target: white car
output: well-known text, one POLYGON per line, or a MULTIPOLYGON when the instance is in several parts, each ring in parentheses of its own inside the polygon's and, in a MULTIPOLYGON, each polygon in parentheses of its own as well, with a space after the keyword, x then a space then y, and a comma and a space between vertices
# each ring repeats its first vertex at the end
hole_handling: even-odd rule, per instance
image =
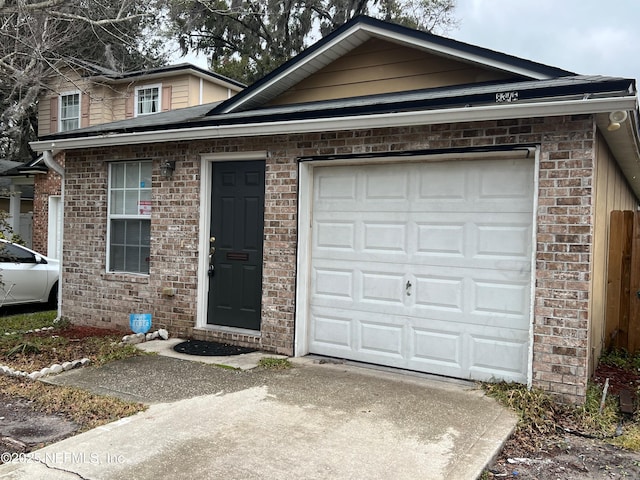
POLYGON ((53 306, 57 305, 58 284, 60 267, 58 260, 51 259, 25 247, 0 239, 0 306, 24 304, 29 303, 49 303, 53 306))

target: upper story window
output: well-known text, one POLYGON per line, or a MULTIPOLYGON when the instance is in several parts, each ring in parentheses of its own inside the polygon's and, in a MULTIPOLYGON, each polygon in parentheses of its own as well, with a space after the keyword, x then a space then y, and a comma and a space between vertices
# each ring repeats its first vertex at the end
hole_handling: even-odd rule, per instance
POLYGON ((161 111, 161 91, 162 87, 159 85, 148 85, 135 88, 135 110, 136 116, 157 113, 161 111))
POLYGON ((60 100, 59 131, 67 131, 79 128, 80 126, 80 116, 81 112, 80 105, 80 92, 69 92, 60 94, 60 100))

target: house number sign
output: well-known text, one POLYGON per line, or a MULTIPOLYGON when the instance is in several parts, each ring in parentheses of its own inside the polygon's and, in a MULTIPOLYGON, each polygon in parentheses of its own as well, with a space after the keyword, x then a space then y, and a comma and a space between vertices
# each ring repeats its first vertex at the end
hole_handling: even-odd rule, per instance
POLYGON ((517 91, 514 91, 510 92, 504 92, 496 93, 496 103, 512 103, 518 101, 518 93, 517 91))

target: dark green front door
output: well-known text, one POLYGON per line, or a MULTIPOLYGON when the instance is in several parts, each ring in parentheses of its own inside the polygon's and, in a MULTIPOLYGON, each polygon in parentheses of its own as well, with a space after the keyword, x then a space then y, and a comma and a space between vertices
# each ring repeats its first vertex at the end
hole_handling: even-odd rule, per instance
POLYGON ((262 261, 264 218, 264 185, 265 163, 257 161, 213 163, 210 247, 208 324, 227 326, 256 330, 260 330, 262 286, 262 261))

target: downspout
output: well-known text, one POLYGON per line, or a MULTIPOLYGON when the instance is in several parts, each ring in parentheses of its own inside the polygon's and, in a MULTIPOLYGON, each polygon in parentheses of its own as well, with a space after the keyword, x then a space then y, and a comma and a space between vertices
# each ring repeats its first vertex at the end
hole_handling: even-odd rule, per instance
MULTIPOLYGON (((45 150, 43 153, 43 158, 45 165, 56 173, 61 177, 61 198, 63 217, 61 224, 60 238, 62 247, 64 244, 64 205, 65 199, 64 195, 65 189, 65 168, 54 160, 54 159, 52 150, 45 150)), ((62 282, 63 270, 63 246, 59 261, 58 299, 58 310, 56 320, 60 320, 62 317, 62 288, 63 280, 62 282)))

